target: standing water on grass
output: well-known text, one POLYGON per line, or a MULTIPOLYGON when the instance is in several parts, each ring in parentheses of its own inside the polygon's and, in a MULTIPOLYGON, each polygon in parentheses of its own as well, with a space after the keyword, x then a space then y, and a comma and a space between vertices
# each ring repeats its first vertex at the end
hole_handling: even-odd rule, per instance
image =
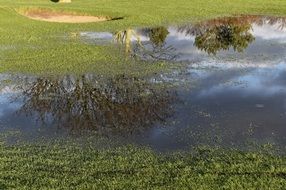
POLYGON ((286 19, 274 17, 245 16, 241 17, 217 19, 195 24, 188 24, 180 26, 147 28, 148 29, 129 29, 112 33, 104 32, 80 32, 80 37, 83 42, 96 45, 113 44, 123 49, 123 53, 135 60, 144 60, 153 64, 162 61, 183 63, 184 69, 147 78, 128 77, 123 75, 111 78, 90 74, 80 76, 40 77, 1 74, 0 79, 0 126, 4 129, 18 129, 28 133, 31 137, 41 135, 54 136, 60 134, 78 133, 85 130, 94 131, 98 134, 138 144, 148 145, 159 150, 170 150, 183 149, 200 144, 231 146, 244 146, 248 143, 274 143, 280 146, 286 146, 286 19))

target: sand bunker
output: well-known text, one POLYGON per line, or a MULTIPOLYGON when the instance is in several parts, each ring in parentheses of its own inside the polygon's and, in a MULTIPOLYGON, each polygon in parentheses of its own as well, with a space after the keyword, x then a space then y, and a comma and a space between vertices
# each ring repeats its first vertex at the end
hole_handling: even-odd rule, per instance
POLYGON ((99 22, 104 21, 111 20, 111 19, 107 17, 89 16, 81 15, 77 15, 69 13, 64 13, 48 11, 40 10, 28 10, 30 11, 26 11, 23 13, 19 13, 31 19, 49 22, 68 23, 82 23, 99 22))

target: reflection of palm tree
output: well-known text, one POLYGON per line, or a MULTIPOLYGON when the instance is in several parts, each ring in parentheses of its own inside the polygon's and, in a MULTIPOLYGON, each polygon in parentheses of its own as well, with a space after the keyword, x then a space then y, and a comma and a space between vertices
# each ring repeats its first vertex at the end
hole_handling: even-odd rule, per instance
POLYGON ((45 78, 40 78, 31 84, 29 88, 23 90, 26 98, 20 112, 30 115, 36 115, 39 120, 43 123, 52 122, 60 127, 68 127, 74 129, 83 128, 94 129, 101 133, 118 132, 129 132, 138 131, 150 126, 157 122, 162 122, 170 113, 170 103, 172 99, 172 94, 162 89, 158 89, 145 81, 135 78, 129 78, 122 76, 112 79, 100 79, 93 76, 88 75, 78 78, 67 76, 60 80, 45 78))
POLYGON ((140 58, 140 59, 144 60, 153 61, 166 60, 170 61, 175 59, 178 56, 173 52, 176 52, 174 48, 170 46, 166 46, 166 45, 165 41, 168 34, 169 34, 168 30, 164 27, 156 27, 158 28, 144 29, 135 31, 130 29, 123 31, 116 32, 115 37, 116 41, 120 43, 121 44, 125 44, 125 52, 127 56, 132 55, 132 57, 140 58), (146 36, 150 39, 149 41, 141 42, 140 35, 146 36), (132 45, 132 37, 134 37, 138 40, 132 45))
POLYGON ((130 54, 132 50, 132 37, 135 37, 137 40, 137 42, 140 46, 141 44, 140 36, 136 33, 136 31, 132 29, 126 29, 128 30, 119 31, 115 33, 115 40, 120 43, 125 45, 125 51, 126 55, 130 55, 130 54))

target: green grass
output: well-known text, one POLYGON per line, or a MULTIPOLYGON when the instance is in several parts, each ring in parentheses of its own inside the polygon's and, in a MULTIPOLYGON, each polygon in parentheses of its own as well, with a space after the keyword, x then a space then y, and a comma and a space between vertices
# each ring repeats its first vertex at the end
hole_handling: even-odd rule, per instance
POLYGON ((238 0, 234 1, 228 0, 207 0, 203 1, 199 0, 143 0, 75 0, 70 4, 57 4, 47 0, 0 0, 0 71, 5 72, 46 73, 72 73, 95 72, 106 74, 120 74, 124 73, 139 74, 148 74, 163 71, 171 65, 163 63, 164 67, 153 64, 143 63, 134 63, 122 58, 114 47, 106 46, 98 46, 84 43, 77 39, 63 38, 72 32, 85 31, 115 31, 135 27, 166 25, 175 23, 194 22, 215 17, 226 16, 241 14, 286 15, 286 1, 282 0, 238 0), (30 8, 40 8, 51 9, 54 11, 66 11, 92 15, 104 15, 112 17, 125 17, 121 20, 98 23, 80 24, 68 24, 50 23, 31 20, 19 14, 16 10, 26 10, 30 8))
MULTIPOLYGON (((156 64, 144 63, 135 63, 126 59, 117 48, 106 45, 100 46, 84 43, 78 39, 69 37, 70 33, 81 31, 113 31, 136 27, 166 25, 176 23, 193 22, 216 17, 244 14, 286 15, 286 0, 155 0, 75 0, 70 4, 56 4, 46 0, 0 0, 0 72, 17 72, 39 74, 53 74, 93 72, 113 75, 125 73, 133 75, 145 75, 168 70, 172 65, 165 63, 156 64), (50 23, 31 20, 19 14, 15 10, 25 10, 31 8, 47 8, 60 11, 78 12, 82 14, 103 15, 114 17, 125 17, 121 20, 88 24, 66 24, 50 23)), ((100 150, 90 146, 83 147, 77 144, 69 143, 55 143, 53 144, 31 144, 11 146, 0 144, 0 189, 236 189, 285 189, 286 183, 286 157, 265 152, 244 152, 237 150, 231 150, 211 148, 198 148, 195 152, 177 153, 170 155, 159 154, 149 149, 130 146, 105 150, 100 150)))
POLYGON ((264 152, 242 152, 238 150, 229 150, 217 148, 207 148, 201 147, 190 153, 159 154, 149 149, 130 146, 100 150, 87 145, 83 147, 77 144, 72 144, 52 143, 48 145, 41 144, 35 145, 31 144, 12 146, 0 145, 0 189, 109 189, 203 189, 233 189, 237 190, 242 189, 285 189, 286 183, 286 157, 264 152))

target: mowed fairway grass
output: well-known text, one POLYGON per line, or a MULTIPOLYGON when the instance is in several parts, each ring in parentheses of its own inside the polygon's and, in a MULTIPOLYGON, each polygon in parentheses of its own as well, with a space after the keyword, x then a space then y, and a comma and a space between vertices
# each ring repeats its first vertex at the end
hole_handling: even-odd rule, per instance
POLYGON ((153 64, 143 63, 135 64, 129 60, 126 60, 118 48, 108 45, 98 46, 88 43, 84 43, 78 38, 70 37, 74 34, 81 31, 109 31, 114 32, 120 30, 137 27, 156 26, 183 23, 188 22, 197 22, 201 20, 217 17, 239 15, 243 14, 260 15, 286 15, 286 1, 282 0, 273 0, 269 1, 265 0, 203 0, 129 0, 74 0, 69 4, 60 4, 54 3, 48 0, 35 0, 31 1, 27 0, 0 0, 0 71, 5 72, 15 72, 39 74, 46 73, 54 74, 96 72, 102 74, 118 74, 127 73, 137 75, 141 75, 159 72, 171 66, 163 62, 158 64, 153 64), (107 16, 116 18, 122 17, 125 19, 97 23, 73 24, 51 23, 40 21, 31 20, 18 13, 31 8, 36 9, 50 9, 54 11, 79 13, 80 14, 100 16, 107 16))
POLYGON ((8 146, 0 145, 0 189, 115 189, 188 189, 200 190, 211 189, 232 189, 236 190, 263 189, 284 190, 286 185, 286 157, 272 154, 266 151, 256 152, 243 152, 236 150, 227 150, 216 148, 210 148, 202 147, 188 153, 160 154, 156 153, 149 149, 130 146, 100 150, 87 145, 83 147, 72 143, 55 143, 48 145, 46 144, 30 145, 8 146))
MULTIPOLYGON (((109 31, 114 32, 128 28, 165 25, 199 21, 212 18, 245 14, 258 15, 273 15, 286 16, 286 0, 280 0, 72 0, 72 4, 57 4, 47 0, 0 0, 0 72, 30 73, 39 75, 46 74, 65 74, 69 73, 80 74, 88 72, 94 72, 105 75, 127 74, 132 75, 147 75, 168 70, 174 66, 163 62, 152 64, 145 62, 134 62, 125 58, 120 49, 109 45, 97 46, 93 44, 83 42, 72 35, 81 31, 109 31), (78 13, 88 15, 118 17, 122 17, 125 19, 97 23, 79 24, 67 24, 53 23, 31 20, 18 13, 32 8, 37 9, 50 9, 54 11, 78 13)), ((1 138, 0 145, 0 189, 164 189, 231 189, 235 190, 256 189, 286 189, 286 158, 283 154, 274 154, 267 151, 249 151, 245 152, 220 148, 204 148, 200 147, 191 152, 164 154, 159 153, 144 147, 125 146, 100 150, 90 145, 83 146, 74 142, 58 142, 47 144, 6 145, 1 138)))

